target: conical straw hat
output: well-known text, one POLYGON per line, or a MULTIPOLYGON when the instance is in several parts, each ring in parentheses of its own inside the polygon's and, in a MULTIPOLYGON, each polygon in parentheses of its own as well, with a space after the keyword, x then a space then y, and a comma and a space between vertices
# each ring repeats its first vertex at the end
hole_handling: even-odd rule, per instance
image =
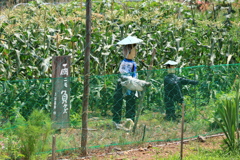
POLYGON ((144 41, 140 39, 135 37, 129 36, 125 38, 116 44, 120 45, 124 45, 133 44, 137 44, 142 42, 144 41))
POLYGON ((170 60, 169 60, 163 65, 173 65, 174 66, 178 64, 177 62, 170 60))

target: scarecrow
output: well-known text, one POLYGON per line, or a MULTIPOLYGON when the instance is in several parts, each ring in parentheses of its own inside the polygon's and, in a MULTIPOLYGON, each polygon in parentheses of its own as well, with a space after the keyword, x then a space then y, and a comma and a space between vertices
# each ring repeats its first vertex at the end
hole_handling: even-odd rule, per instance
POLYGON ((175 111, 176 113, 176 107, 174 106, 179 106, 183 104, 184 102, 184 98, 182 92, 182 86, 185 85, 191 84, 193 85, 197 85, 198 83, 198 81, 186 79, 181 77, 178 77, 175 73, 176 68, 175 68, 178 63, 174 61, 170 60, 163 65, 165 65, 168 72, 168 73, 164 78, 164 100, 166 111, 166 115, 165 119, 167 120, 171 120, 175 121, 177 117, 175 111))
POLYGON ((125 116, 127 119, 131 119, 134 123, 136 112, 136 99, 138 96, 138 91, 142 91, 143 90, 143 86, 148 85, 150 85, 150 83, 143 80, 136 79, 138 78, 137 69, 137 65, 134 59, 137 53, 136 52, 136 45, 142 42, 142 40, 135 37, 129 36, 117 43, 118 45, 122 45, 123 47, 123 53, 124 59, 121 61, 119 69, 120 74, 120 78, 118 80, 114 96, 114 102, 112 110, 113 116, 113 121, 115 124, 117 128, 121 125, 121 121, 123 104, 123 99, 125 99, 126 103, 126 109, 125 116))

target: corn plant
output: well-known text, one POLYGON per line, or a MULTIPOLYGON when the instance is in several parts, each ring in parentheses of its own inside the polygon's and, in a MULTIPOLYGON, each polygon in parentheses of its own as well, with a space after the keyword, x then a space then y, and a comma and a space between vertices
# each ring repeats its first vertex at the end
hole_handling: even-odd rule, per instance
MULTIPOLYGON (((93 3, 92 30, 92 37, 91 66, 95 66, 91 72, 98 75, 118 73, 118 63, 122 60, 121 47, 114 45, 120 40, 130 34, 138 37, 144 40, 144 44, 139 46, 136 62, 140 63, 138 71, 147 69, 141 64, 144 60, 146 65, 151 58, 150 52, 154 48, 156 48, 157 54, 155 61, 158 65, 153 66, 157 69, 162 67, 162 63, 169 59, 177 59, 181 62, 181 66, 196 65, 211 65, 231 63, 238 63, 240 59, 237 55, 239 51, 239 32, 238 25, 239 17, 234 13, 230 12, 231 27, 227 28, 220 24, 226 20, 226 10, 219 10, 220 17, 215 21, 207 17, 211 12, 206 12, 206 18, 196 11, 194 11, 194 20, 196 24, 192 25, 192 12, 194 9, 177 2, 154 2, 150 0, 141 2, 122 2, 118 3, 113 1, 101 2, 97 2, 93 3)), ((5 80, 45 78, 51 74, 51 56, 72 55, 72 76, 77 77, 83 74, 83 65, 85 45, 84 41, 85 29, 85 7, 79 5, 78 1, 72 1, 65 4, 53 5, 44 5, 39 2, 33 1, 25 6, 20 6, 11 10, 7 8, 4 12, 4 20, 0 22, 0 79, 5 80)))

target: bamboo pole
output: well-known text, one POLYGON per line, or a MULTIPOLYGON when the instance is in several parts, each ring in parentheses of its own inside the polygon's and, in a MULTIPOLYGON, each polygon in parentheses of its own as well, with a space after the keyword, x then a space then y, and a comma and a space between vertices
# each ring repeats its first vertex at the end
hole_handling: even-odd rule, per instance
MULTIPOLYGON (((146 89, 146 87, 144 87, 142 93, 142 95, 141 96, 138 104, 139 104, 138 108, 135 122, 133 128, 133 133, 134 135, 137 127, 137 125, 139 118, 139 117, 142 111, 143 107, 143 102, 146 89)), ((153 65, 154 60, 156 52, 156 51, 155 47, 152 52, 152 57, 151 62, 148 68, 147 76, 146 81, 149 81, 150 79, 151 72, 153 65)))

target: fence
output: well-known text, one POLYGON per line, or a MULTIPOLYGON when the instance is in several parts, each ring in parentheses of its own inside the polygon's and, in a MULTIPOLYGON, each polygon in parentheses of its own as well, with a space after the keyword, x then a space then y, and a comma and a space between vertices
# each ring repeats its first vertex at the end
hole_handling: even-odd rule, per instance
MULTIPOLYGON (((178 140, 180 139, 180 116, 174 121, 169 121, 165 119, 164 88, 164 77, 168 74, 164 68, 159 70, 152 70, 150 78, 151 85, 146 90, 143 105, 144 107, 140 115, 138 125, 135 134, 131 133, 132 126, 125 124, 125 128, 117 129, 112 120, 113 116, 112 111, 116 86, 119 75, 94 75, 90 76, 90 91, 88 121, 88 148, 93 149, 118 145, 123 146, 138 144, 140 142, 153 142, 157 143, 178 140)), ((214 118, 217 118, 217 113, 218 105, 225 97, 235 97, 234 86, 240 73, 240 64, 233 64, 231 65, 203 66, 186 67, 176 70, 176 75, 198 81, 198 85, 184 85, 182 90, 186 106, 185 113, 185 119, 184 138, 191 138, 200 135, 209 135, 221 132, 215 123, 214 118)), ((20 145, 21 138, 17 138, 22 127, 29 125, 25 120, 31 119, 35 109, 46 111, 45 117, 50 117, 52 94, 52 78, 47 79, 41 79, 14 81, 1 81, 0 93, 0 97, 1 139, 1 143, 5 145, 5 149, 1 153, 16 154, 11 151, 18 152, 22 149, 20 145)), ((59 154, 63 153, 70 150, 75 151, 79 150, 81 135, 81 115, 83 91, 83 81, 84 77, 71 77, 71 93, 70 128, 63 129, 57 133, 57 142, 56 147, 59 154)), ((39 140, 48 133, 42 133, 36 142, 39 146, 36 152, 41 155, 51 152, 51 136, 45 137, 45 141, 48 147, 43 147, 43 142, 39 140)), ((146 79, 147 71, 139 71, 138 74, 139 79, 146 79)), ((123 103, 122 123, 126 122, 125 111, 126 100, 123 103)), ((44 120, 40 120, 39 126, 47 128, 44 120)), ((176 106, 176 114, 181 113, 181 109, 176 106)), ((136 101, 136 107, 140 106, 138 97, 136 101)), ((41 129, 43 131, 47 132, 47 130, 41 129)))

